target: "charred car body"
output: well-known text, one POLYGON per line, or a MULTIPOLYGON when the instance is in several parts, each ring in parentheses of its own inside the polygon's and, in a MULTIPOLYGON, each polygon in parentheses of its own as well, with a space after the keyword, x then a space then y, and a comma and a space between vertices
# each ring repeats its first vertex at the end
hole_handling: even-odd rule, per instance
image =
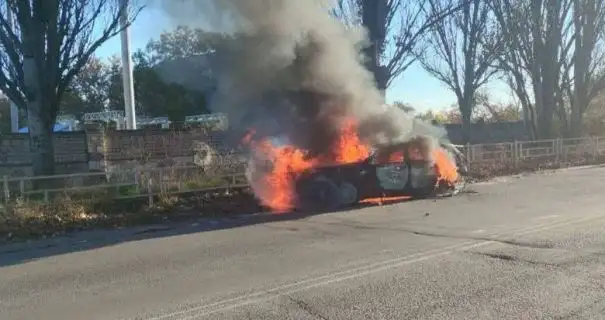
POLYGON ((455 181, 446 181, 439 178, 436 164, 431 164, 429 153, 436 147, 429 148, 425 139, 419 138, 403 143, 378 148, 365 160, 355 163, 337 165, 314 168, 303 173, 297 178, 296 191, 298 196, 297 209, 304 211, 326 209, 331 210, 356 204, 365 199, 396 197, 425 198, 436 195, 452 195, 464 188, 464 177, 466 173, 465 160, 462 154, 455 146, 442 142, 438 147, 449 156, 457 169, 457 177, 455 181))

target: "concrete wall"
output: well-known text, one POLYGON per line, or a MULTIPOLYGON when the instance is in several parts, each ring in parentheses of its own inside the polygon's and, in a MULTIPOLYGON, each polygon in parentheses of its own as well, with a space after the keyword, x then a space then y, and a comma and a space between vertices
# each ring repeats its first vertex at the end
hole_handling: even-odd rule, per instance
MULTIPOLYGON (((152 167, 206 165, 216 162, 217 158, 224 160, 224 154, 233 154, 238 152, 228 147, 226 135, 219 133, 211 133, 202 128, 195 128, 179 130, 148 129, 129 131, 121 131, 87 128, 87 132, 55 133, 54 138, 56 173, 73 173, 93 171, 112 171, 118 169, 146 166, 152 167)), ((27 134, 9 134, 0 136, 0 176, 31 176, 31 155, 29 148, 27 134)))
MULTIPOLYGON (((236 166, 241 164, 242 159, 237 155, 238 151, 231 147, 224 134, 209 131, 203 128, 174 129, 148 129, 129 131, 106 130, 95 127, 90 127, 84 132, 56 133, 54 138, 56 173, 74 173, 92 171, 111 172, 138 167, 189 166, 208 166, 217 165, 236 166)), ((0 136, 0 176, 24 176, 31 175, 31 156, 29 150, 27 134, 9 134, 0 136)), ((472 143, 491 143, 528 140, 522 122, 500 123, 472 124, 472 143)), ((462 129, 460 125, 444 125, 452 142, 460 143, 462 139, 462 129)))
POLYGON ((129 131, 108 131, 88 132, 88 148, 90 161, 89 166, 91 170, 98 171, 112 172, 130 170, 137 168, 147 168, 177 166, 198 166, 211 167, 219 164, 224 166, 234 164, 241 160, 237 156, 237 150, 230 148, 226 137, 223 133, 211 132, 202 128, 191 128, 182 130, 162 129, 148 129, 129 131))
MULTIPOLYGON (((60 174, 65 173, 86 172, 88 169, 87 135, 83 132, 71 132, 69 133, 55 133, 54 138, 55 158, 56 172, 60 174)), ((29 142, 27 134, 4 134, 0 136, 0 176, 27 176, 32 174, 31 167, 31 154, 29 150, 29 142)))

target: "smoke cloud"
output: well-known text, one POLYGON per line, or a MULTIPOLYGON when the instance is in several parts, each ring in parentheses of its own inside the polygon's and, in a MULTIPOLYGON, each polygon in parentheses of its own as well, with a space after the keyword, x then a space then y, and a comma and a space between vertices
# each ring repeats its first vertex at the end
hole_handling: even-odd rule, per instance
MULTIPOLYGON (((249 128, 255 131, 257 137, 268 138, 275 144, 288 143, 306 151, 311 159, 334 159, 334 147, 341 136, 343 126, 353 120, 357 126, 357 133, 362 142, 374 147, 390 144, 394 147, 404 141, 422 150, 423 158, 433 162, 431 151, 439 140, 446 140, 445 131, 416 119, 399 109, 385 106, 383 94, 376 88, 373 76, 364 66, 362 50, 367 44, 365 31, 359 27, 346 26, 329 14, 331 1, 321 0, 150 0, 151 4, 164 10, 177 24, 225 34, 225 41, 220 44, 210 58, 212 73, 217 79, 217 90, 208 106, 215 112, 222 112, 228 115, 230 128, 241 139, 249 128)), ((271 199, 276 190, 263 179, 273 170, 263 149, 252 150, 246 174, 258 199, 271 199)))
POLYGON ((262 136, 287 136, 291 143, 315 153, 326 153, 336 138, 343 120, 353 118, 358 121, 360 138, 371 144, 383 143, 399 137, 410 131, 410 119, 405 117, 401 111, 384 109, 384 97, 375 86, 373 76, 363 65, 361 49, 367 44, 364 29, 347 27, 329 14, 331 2, 320 0, 216 0, 206 1, 187 0, 162 2, 162 7, 181 24, 198 27, 204 24, 212 31, 224 32, 230 38, 216 51, 213 69, 218 78, 218 91, 211 102, 211 110, 228 113, 230 126, 239 128, 252 127, 262 136))

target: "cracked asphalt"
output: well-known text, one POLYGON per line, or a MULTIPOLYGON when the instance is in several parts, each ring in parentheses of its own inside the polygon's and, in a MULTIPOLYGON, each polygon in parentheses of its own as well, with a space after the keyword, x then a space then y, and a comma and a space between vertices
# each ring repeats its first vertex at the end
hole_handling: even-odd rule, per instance
POLYGON ((416 201, 318 215, 252 216, 216 221, 203 220, 181 225, 82 233, 63 238, 0 246, 0 319, 401 319, 605 319, 605 208, 601 190, 605 189, 605 168, 586 167, 533 175, 501 178, 491 182, 472 185, 468 192, 452 198, 416 201))

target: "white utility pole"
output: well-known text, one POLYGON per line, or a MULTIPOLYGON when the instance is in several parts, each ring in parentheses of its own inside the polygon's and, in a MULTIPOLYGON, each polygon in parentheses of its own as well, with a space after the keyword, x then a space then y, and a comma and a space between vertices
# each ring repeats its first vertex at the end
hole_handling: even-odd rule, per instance
POLYGON ((135 104, 132 61, 130 47, 129 27, 126 27, 128 20, 128 10, 126 9, 128 5, 128 0, 121 0, 122 13, 120 17, 121 27, 123 28, 121 32, 121 42, 122 64, 123 87, 125 108, 126 124, 126 129, 132 130, 136 129, 136 121, 135 104))
MULTIPOLYGON (((11 100, 10 103, 10 112, 11 128, 11 132, 14 133, 18 133, 20 128, 19 127, 19 110, 16 104, 11 100)), ((7 16, 7 21, 9 28, 9 29, 13 30, 13 22, 12 13, 9 2, 7 0, 6 4, 7 16)), ((15 79, 10 79, 13 80, 15 79)))

